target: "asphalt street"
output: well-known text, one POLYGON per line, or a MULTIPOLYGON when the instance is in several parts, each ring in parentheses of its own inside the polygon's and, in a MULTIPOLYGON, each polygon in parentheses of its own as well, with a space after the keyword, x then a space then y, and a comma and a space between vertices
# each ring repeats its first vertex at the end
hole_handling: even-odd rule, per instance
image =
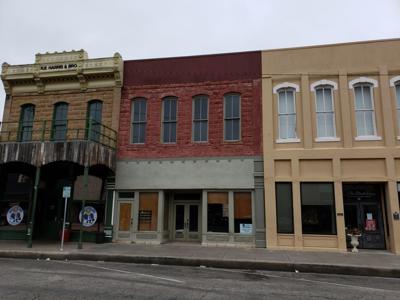
POLYGON ((0 259, 0 299, 143 299, 296 299, 400 299, 400 279, 393 278, 335 275, 257 271, 216 269, 203 267, 192 267, 148 265, 98 262, 13 259, 0 259))

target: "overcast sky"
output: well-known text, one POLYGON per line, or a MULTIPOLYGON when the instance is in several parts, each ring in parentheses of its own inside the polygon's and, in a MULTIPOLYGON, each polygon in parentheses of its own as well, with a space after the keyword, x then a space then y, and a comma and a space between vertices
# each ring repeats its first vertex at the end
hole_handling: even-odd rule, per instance
MULTIPOLYGON (((180 56, 267 49, 377 39, 396 38, 400 37, 400 0, 229 0, 110 0, 33 0, 0 0, 0 63, 7 62, 11 64, 33 64, 35 53, 39 53, 77 49, 85 49, 91 58, 112 56, 114 52, 119 52, 126 59, 180 56)), ((0 89, 0 119, 2 115, 5 95, 3 87, 0 89)))

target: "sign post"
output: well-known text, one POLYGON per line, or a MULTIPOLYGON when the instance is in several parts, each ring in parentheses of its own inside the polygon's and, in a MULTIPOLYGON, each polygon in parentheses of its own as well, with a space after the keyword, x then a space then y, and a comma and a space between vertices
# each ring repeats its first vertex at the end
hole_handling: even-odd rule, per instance
POLYGON ((63 251, 64 239, 65 232, 66 216, 66 212, 67 208, 68 198, 70 198, 71 194, 71 187, 69 186, 64 186, 63 189, 63 197, 65 200, 64 215, 63 219, 63 223, 61 239, 61 244, 60 251, 63 251))

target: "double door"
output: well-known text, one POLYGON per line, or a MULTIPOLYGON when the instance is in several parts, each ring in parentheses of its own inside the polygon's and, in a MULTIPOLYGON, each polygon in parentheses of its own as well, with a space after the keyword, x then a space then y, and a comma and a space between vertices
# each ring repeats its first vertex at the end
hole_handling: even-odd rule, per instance
POLYGON ((174 202, 174 226, 173 239, 181 241, 199 241, 201 238, 200 230, 201 226, 200 207, 200 202, 174 202))
POLYGON ((350 230, 357 228, 360 232, 361 236, 359 238, 360 245, 359 246, 360 249, 385 249, 384 227, 380 202, 359 202, 357 203, 345 203, 344 207, 345 209, 345 226, 350 230))

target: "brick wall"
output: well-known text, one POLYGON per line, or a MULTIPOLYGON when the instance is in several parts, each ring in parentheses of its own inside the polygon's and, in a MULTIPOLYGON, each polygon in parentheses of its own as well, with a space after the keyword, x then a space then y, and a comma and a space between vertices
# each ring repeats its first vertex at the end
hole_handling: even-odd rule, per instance
POLYGON ((175 84, 143 85, 131 85, 123 87, 122 92, 119 133, 118 159, 149 158, 188 157, 221 156, 248 156, 261 155, 261 79, 244 79, 237 80, 175 84), (241 93, 241 140, 237 142, 227 142, 223 140, 223 95, 230 92, 241 93), (209 134, 207 143, 192 143, 192 97, 200 94, 208 95, 209 99, 209 134), (162 98, 167 96, 174 96, 178 98, 177 144, 161 144, 161 122, 162 98), (147 99, 147 115, 146 140, 145 144, 139 145, 131 144, 131 100, 136 97, 143 97, 147 99))

